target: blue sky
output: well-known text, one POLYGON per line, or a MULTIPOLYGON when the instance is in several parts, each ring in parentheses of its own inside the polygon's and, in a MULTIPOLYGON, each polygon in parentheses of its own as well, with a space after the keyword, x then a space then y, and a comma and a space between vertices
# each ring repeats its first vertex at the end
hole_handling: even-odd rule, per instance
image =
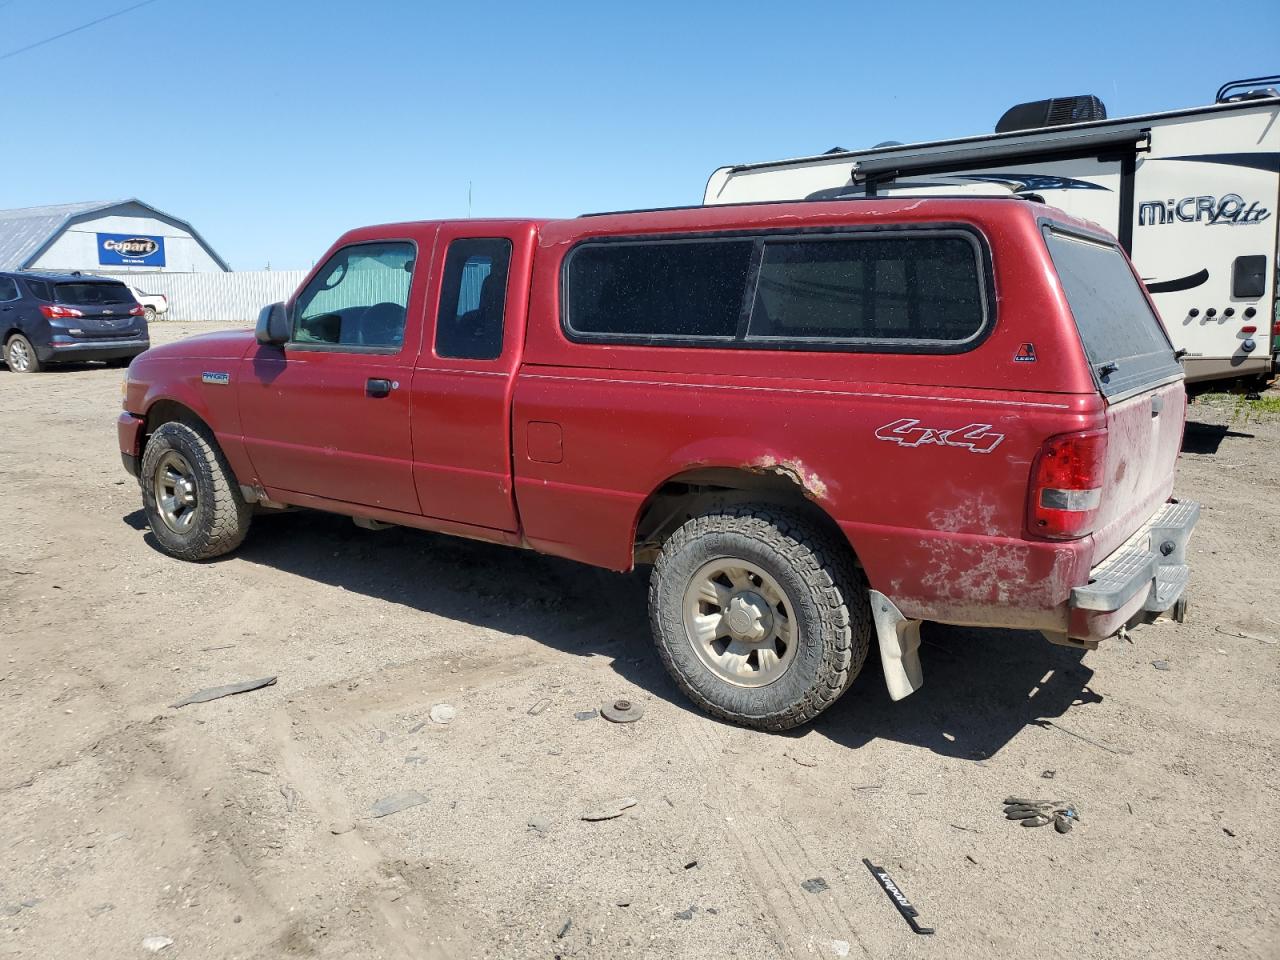
POLYGON ((584 211, 700 202, 707 175, 718 165, 871 145, 886 139, 907 141, 983 133, 1015 101, 1094 92, 1115 116, 1208 103, 1220 82, 1279 70, 1280 3, 1234 5, 1228 21, 1217 20, 1209 3, 932 4, 643 2, 481 3, 162 0, 15 57, 5 53, 125 7, 137 0, 0 0, 0 83, 9 117, 0 163, 0 208, 135 196, 193 223, 236 269, 306 267, 345 229, 368 222, 466 216, 469 181, 474 216, 572 216, 584 211))

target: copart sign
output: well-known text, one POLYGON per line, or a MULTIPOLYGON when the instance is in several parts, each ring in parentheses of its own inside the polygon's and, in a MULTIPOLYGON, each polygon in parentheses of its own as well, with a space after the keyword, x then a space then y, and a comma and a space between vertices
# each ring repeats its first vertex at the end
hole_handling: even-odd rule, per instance
POLYGON ((164 267, 165 263, 164 236, 97 233, 98 261, 100 265, 122 265, 164 267))

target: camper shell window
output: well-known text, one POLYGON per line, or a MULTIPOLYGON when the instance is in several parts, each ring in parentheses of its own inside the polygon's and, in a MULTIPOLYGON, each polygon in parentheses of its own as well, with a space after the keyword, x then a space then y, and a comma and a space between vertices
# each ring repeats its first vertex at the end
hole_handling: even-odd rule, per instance
POLYGON ((1091 367, 1102 394, 1112 400, 1182 376, 1182 370, 1168 336, 1122 251, 1110 242, 1046 225, 1042 231, 1091 367))
POLYGON ((566 256, 562 279, 562 326, 573 341, 829 351, 959 352, 973 347, 991 328, 990 260, 984 240, 971 228, 930 227, 894 229, 849 229, 689 238, 633 238, 583 241, 566 256))

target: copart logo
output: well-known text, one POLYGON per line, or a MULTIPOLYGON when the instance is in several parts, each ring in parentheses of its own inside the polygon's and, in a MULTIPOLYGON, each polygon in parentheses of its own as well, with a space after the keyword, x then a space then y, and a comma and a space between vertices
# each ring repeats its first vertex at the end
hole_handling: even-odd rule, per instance
POLYGON ((1259 223, 1269 218, 1272 213, 1257 201, 1247 202, 1239 194, 1230 193, 1219 198, 1212 196, 1191 196, 1176 200, 1140 202, 1138 226, 1166 224, 1177 222, 1199 222, 1209 225, 1247 225, 1259 223))
POLYGON ((155 240, 147 238, 132 238, 123 240, 103 240, 103 249, 118 253, 123 256, 138 257, 145 257, 155 253, 159 249, 159 245, 155 240))
POLYGON ((932 444, 965 448, 975 453, 987 454, 993 451, 1005 438, 1003 434, 991 432, 991 424, 973 423, 962 427, 947 429, 923 427, 917 419, 903 418, 884 425, 876 430, 875 435, 878 439, 897 443, 905 447, 914 448, 932 444))

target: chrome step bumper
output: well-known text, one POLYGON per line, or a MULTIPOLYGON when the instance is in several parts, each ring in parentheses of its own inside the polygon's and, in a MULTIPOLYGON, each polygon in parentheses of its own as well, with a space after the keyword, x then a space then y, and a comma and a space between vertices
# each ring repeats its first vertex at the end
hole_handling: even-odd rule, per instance
POLYGON ((1147 594, 1142 609, 1151 613, 1162 613, 1173 607, 1183 593, 1189 580, 1189 567, 1186 561, 1186 546, 1200 513, 1200 504, 1193 501, 1170 502, 1163 506, 1132 536, 1113 553, 1090 571, 1089 584, 1072 589, 1069 606, 1082 610, 1108 612, 1122 609, 1140 593, 1147 594))

